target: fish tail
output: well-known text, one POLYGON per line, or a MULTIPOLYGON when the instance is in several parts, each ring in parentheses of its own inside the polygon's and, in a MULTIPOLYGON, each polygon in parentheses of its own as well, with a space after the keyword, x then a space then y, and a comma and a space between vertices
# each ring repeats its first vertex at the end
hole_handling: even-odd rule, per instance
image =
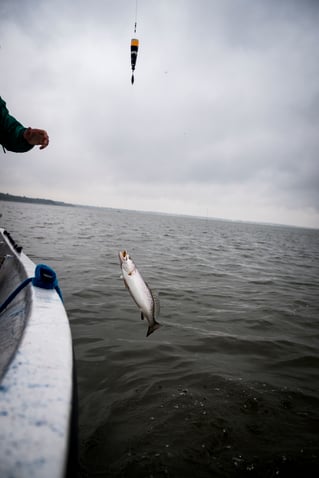
POLYGON ((156 330, 161 327, 161 324, 160 324, 154 320, 154 322, 152 326, 151 324, 148 328, 146 336, 147 337, 156 330))

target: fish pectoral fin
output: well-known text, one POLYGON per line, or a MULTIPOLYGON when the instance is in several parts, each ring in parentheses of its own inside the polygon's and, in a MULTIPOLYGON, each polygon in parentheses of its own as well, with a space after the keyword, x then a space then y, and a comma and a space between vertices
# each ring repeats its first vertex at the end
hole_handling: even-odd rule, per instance
POLYGON ((141 320, 144 320, 144 316, 142 311, 141 314, 141 320))

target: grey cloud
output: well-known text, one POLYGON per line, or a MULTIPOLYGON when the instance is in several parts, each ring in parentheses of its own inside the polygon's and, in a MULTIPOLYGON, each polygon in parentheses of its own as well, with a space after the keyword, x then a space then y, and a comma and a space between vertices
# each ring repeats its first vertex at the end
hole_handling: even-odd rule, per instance
POLYGON ((262 214, 272 222, 280 221, 286 215, 277 213, 280 208, 289 210, 289 222, 295 209, 297 222, 319 226, 319 215, 308 210, 318 211, 318 198, 319 34, 318 29, 319 3, 311 0, 253 1, 245 0, 155 1, 139 2, 137 35, 141 41, 134 87, 130 83, 129 41, 133 34, 135 3, 127 0, 112 2, 98 0, 73 2, 59 0, 31 1, 3 0, 0 6, 0 58, 2 69, 0 92, 14 115, 23 123, 48 129, 51 140, 49 148, 43 152, 33 151, 18 159, 10 153, 3 162, 0 190, 19 194, 46 192, 53 198, 91 204, 126 205, 126 192, 131 191, 130 206, 138 209, 151 204, 156 210, 191 213, 206 209, 205 203, 213 196, 217 209, 214 214, 233 219, 258 218, 262 214), (196 209, 188 198, 196 194, 196 209), (247 217, 245 206, 249 202, 252 208, 247 217), (144 194, 134 195, 137 188, 144 194), (301 207, 305 207, 303 223, 301 207))

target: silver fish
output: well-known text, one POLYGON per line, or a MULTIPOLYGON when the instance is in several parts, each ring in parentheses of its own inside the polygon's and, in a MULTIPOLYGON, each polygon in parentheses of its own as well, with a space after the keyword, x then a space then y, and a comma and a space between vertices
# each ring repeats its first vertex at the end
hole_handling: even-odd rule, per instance
POLYGON ((120 265, 122 272, 122 276, 125 284, 137 306, 140 310, 142 319, 146 318, 149 324, 146 337, 148 336, 161 326, 156 320, 159 314, 159 300, 146 283, 133 262, 126 250, 119 252, 120 265))

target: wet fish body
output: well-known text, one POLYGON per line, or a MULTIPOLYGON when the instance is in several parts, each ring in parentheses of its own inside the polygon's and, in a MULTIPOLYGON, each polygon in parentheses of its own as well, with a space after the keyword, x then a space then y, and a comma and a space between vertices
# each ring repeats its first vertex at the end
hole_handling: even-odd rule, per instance
POLYGON ((152 291, 144 280, 133 261, 130 257, 126 250, 119 252, 120 265, 122 272, 122 276, 125 284, 137 306, 141 312, 141 317, 142 319, 146 318, 148 322, 148 326, 147 337, 153 332, 161 326, 156 320, 159 314, 159 301, 156 295, 152 291))

